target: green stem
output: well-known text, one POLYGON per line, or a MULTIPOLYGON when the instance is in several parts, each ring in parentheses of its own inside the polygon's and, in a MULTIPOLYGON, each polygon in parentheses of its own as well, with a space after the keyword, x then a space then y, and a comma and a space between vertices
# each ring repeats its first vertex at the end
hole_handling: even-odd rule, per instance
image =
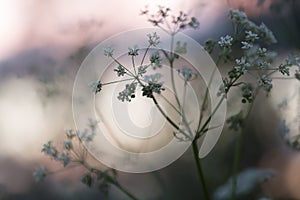
MULTIPOLYGON (((244 119, 244 123, 241 131, 239 135, 238 133, 238 138, 235 149, 234 155, 233 172, 233 177, 231 195, 231 200, 235 200, 236 199, 237 181, 237 175, 240 161, 241 157, 241 150, 245 126, 245 122, 249 121, 247 120, 253 107, 253 104, 255 103, 251 103, 250 106, 247 111, 246 115, 244 119)), ((253 101, 254 101, 257 94, 259 90, 259 88, 256 88, 256 90, 253 101)))
POLYGON ((224 94, 216 106, 213 111, 205 122, 202 127, 199 131, 197 131, 196 135, 196 139, 198 139, 201 135, 201 133, 204 133, 207 128, 207 127, 213 116, 219 108, 225 98, 225 96, 224 94))
POLYGON ((206 108, 206 103, 208 99, 209 88, 211 84, 216 71, 220 61, 221 61, 221 56, 218 56, 218 58, 215 66, 211 76, 210 75, 210 79, 205 91, 204 98, 203 102, 202 103, 200 112, 200 116, 197 128, 196 130, 198 131, 199 130, 204 116, 204 112, 206 108))
POLYGON ((210 200, 210 198, 209 193, 207 188, 205 179, 201 164, 201 160, 198 155, 199 151, 198 149, 197 140, 193 140, 192 145, 194 158, 196 165, 197 170, 200 181, 201 181, 202 187, 204 194, 206 200, 210 200))
POLYGON ((172 121, 162 109, 158 103, 155 97, 153 96, 152 95, 152 99, 154 103, 157 107, 161 113, 170 124, 177 130, 179 130, 179 128, 176 123, 172 121))
POLYGON ((180 110, 181 110, 181 106, 180 102, 178 98, 175 82, 174 77, 174 55, 173 51, 174 39, 174 35, 171 35, 171 43, 170 52, 170 56, 166 57, 169 59, 170 66, 171 80, 172 87, 176 101, 178 105, 180 110))
POLYGON ((150 46, 150 44, 146 49, 146 50, 141 61, 141 64, 140 65, 142 66, 144 62, 146 56, 149 50, 150 46))
POLYGON ((236 198, 237 181, 237 176, 238 170, 241 154, 242 138, 243 133, 242 131, 239 135, 238 133, 238 138, 235 149, 234 161, 233 172, 233 178, 231 194, 231 200, 235 200, 236 198))
POLYGON ((131 80, 134 80, 136 78, 127 78, 129 79, 125 79, 116 81, 107 82, 102 84, 102 86, 103 86, 116 83, 123 82, 131 80))
POLYGON ((134 195, 121 185, 118 183, 113 182, 112 184, 113 184, 120 190, 129 197, 133 200, 140 200, 138 198, 134 196, 134 195))

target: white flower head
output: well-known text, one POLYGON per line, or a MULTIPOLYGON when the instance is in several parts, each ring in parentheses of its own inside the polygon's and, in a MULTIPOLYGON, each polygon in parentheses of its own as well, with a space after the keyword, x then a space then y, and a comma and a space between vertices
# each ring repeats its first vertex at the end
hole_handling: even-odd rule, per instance
POLYGON ((230 48, 232 45, 233 38, 231 36, 227 35, 225 37, 221 37, 219 41, 218 42, 219 46, 223 48, 230 48))

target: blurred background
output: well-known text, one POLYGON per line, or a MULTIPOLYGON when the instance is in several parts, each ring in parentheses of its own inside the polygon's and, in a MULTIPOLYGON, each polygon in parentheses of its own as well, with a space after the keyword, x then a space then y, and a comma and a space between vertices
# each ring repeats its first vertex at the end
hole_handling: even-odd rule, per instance
MULTIPOLYGON (((92 48, 110 36, 131 29, 151 26, 144 17, 140 15, 140 10, 148 4, 150 9, 158 5, 164 5, 176 10, 182 10, 199 19, 201 25, 199 30, 185 33, 203 44, 208 39, 217 39, 231 31, 231 25, 227 18, 229 8, 239 8, 245 11, 250 19, 258 23, 263 22, 273 31, 279 42, 271 48, 281 53, 278 62, 291 51, 300 51, 300 2, 296 0, 219 0, 215 1, 205 0, 129 0, 120 1, 88 0, 52 0, 48 1, 32 0, 0 0, 0 165, 0 197, 13 199, 127 199, 122 193, 113 187, 108 198, 95 189, 90 189, 80 183, 80 176, 85 169, 76 168, 51 176, 42 183, 35 183, 32 176, 33 169, 39 165, 45 165, 57 169, 62 167, 50 161, 41 154, 41 146, 50 139, 57 140, 62 137, 65 129, 74 128, 72 113, 72 90, 74 79, 82 61, 92 48)), ((280 125, 282 120, 286 120, 294 134, 299 134, 299 80, 286 81, 278 80, 274 85, 277 89, 267 99, 264 94, 259 97, 250 116, 244 141, 240 169, 254 168, 273 169, 277 172, 275 178, 263 185, 264 193, 277 198, 300 199, 300 154, 287 146, 280 136, 280 125), (284 112, 278 108, 286 97, 290 102, 284 112)), ((180 159, 164 169, 149 174, 133 174, 119 173, 120 182, 142 199, 201 199, 202 194, 191 153, 189 149, 180 159)), ((224 184, 232 172, 235 133, 225 129, 216 147, 203 161, 209 188, 211 193, 220 185, 224 184)))

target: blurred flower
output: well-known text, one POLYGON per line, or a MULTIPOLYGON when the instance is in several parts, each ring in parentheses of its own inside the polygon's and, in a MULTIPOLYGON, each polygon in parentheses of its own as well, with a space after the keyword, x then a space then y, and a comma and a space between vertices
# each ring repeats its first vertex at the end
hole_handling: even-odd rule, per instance
POLYGON ((144 75, 147 71, 147 67, 148 69, 149 65, 141 65, 143 66, 139 66, 138 69, 138 75, 143 76, 143 73, 144 75))
POLYGON ((99 81, 96 81, 89 83, 89 87, 93 90, 91 91, 96 94, 101 91, 102 87, 102 85, 101 81, 97 80, 99 81))
POLYGON ((244 116, 243 111, 240 111, 240 112, 234 115, 233 115, 226 120, 226 121, 229 125, 229 129, 236 131, 238 131, 242 126, 244 122, 244 116))
POLYGON ((242 97, 243 95, 242 103, 246 103, 247 100, 250 103, 252 103, 254 96, 253 91, 253 87, 250 83, 248 84, 243 85, 241 89, 242 91, 242 97))
POLYGON ((246 22, 248 20, 247 16, 244 12, 237 10, 230 10, 229 15, 230 19, 234 21, 234 22, 238 24, 242 24, 246 22))
POLYGON ((154 46, 154 47, 158 45, 160 42, 159 38, 160 40, 160 38, 155 31, 153 34, 147 34, 148 40, 150 46, 154 46))
POLYGON ((282 120, 279 125, 279 133, 282 138, 286 138, 286 137, 290 132, 290 130, 288 126, 287 125, 286 120, 282 120))
POLYGON ((77 136, 76 135, 76 134, 74 130, 70 129, 65 131, 65 135, 66 135, 68 139, 72 139, 77 136))
POLYGON ((243 41, 241 42, 242 46, 242 50, 243 49, 247 50, 253 47, 253 45, 247 42, 243 41))
POLYGON ((150 62, 153 68, 154 69, 158 68, 156 67, 160 68, 162 67, 161 60, 162 62, 162 57, 161 59, 160 55, 158 51, 156 51, 152 53, 150 57, 150 62))
POLYGON ((45 154, 50 156, 51 157, 56 158, 58 153, 58 151, 54 145, 53 146, 52 141, 48 141, 48 143, 44 144, 43 145, 42 152, 46 153, 45 154))
POLYGON ((115 50, 111 47, 107 47, 105 48, 104 49, 104 55, 108 57, 112 57, 113 55, 113 51, 115 50))
POLYGON ((189 81, 198 76, 200 74, 196 72, 193 72, 191 69, 187 68, 183 68, 181 69, 177 69, 178 73, 182 75, 183 76, 185 81, 189 81))
POLYGON ((43 181, 46 176, 47 176, 47 172, 45 167, 44 166, 40 166, 36 168, 35 167, 35 171, 33 173, 34 180, 37 182, 43 181))
MULTIPOLYGON (((273 177, 275 176, 275 172, 273 170, 269 170, 253 169, 247 169, 247 170, 240 172, 237 177, 237 181, 236 196, 240 197, 243 196, 247 195, 251 193, 260 186, 260 184, 267 181, 273 177)), ((225 184, 221 186, 214 192, 213 197, 214 200, 229 200, 231 196, 232 188, 232 178, 230 178, 225 184)))
POLYGON ((124 66, 120 65, 116 68, 118 69, 114 69, 115 72, 117 72, 117 76, 124 76, 126 73, 124 66))
POLYGON ((138 48, 136 45, 135 47, 131 48, 127 48, 129 49, 128 54, 128 55, 133 56, 137 56, 138 54, 139 49, 138 48))
POLYGON ((258 86, 263 87, 264 90, 268 92, 270 92, 273 86, 272 83, 272 79, 269 77, 265 75, 262 75, 260 79, 258 79, 258 86))
POLYGON ((265 41, 264 39, 264 41, 268 44, 277 43, 277 41, 272 31, 269 29, 268 28, 264 23, 261 23, 260 27, 259 25, 259 33, 264 36, 265 41))
POLYGON ((67 150, 71 150, 73 147, 72 141, 68 140, 65 140, 63 143, 63 148, 67 150))
POLYGON ((180 54, 186 54, 187 52, 187 44, 185 41, 181 46, 181 42, 179 41, 177 41, 176 44, 174 52, 180 54))
POLYGON ((61 153, 57 158, 58 161, 62 162, 64 167, 65 167, 71 162, 71 158, 69 152, 65 152, 65 151, 61 153))
POLYGON ((144 81, 148 83, 151 82, 159 83, 157 82, 160 80, 162 76, 162 74, 158 73, 154 73, 156 74, 146 75, 144 77, 144 81))
POLYGON ((251 31, 245 31, 246 35, 246 37, 245 37, 247 41, 253 43, 254 41, 259 39, 258 34, 254 33, 251 31))

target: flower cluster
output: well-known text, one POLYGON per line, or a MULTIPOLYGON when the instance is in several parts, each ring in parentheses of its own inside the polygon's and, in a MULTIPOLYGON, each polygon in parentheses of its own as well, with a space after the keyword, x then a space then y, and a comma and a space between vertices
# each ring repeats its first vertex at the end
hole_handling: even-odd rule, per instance
POLYGON ((160 42, 159 38, 160 40, 160 38, 157 34, 156 32, 155 32, 151 34, 147 34, 149 45, 152 46, 156 47, 160 42))
POLYGON ((132 100, 130 99, 135 97, 135 93, 137 85, 138 84, 134 82, 130 84, 126 84, 125 89, 123 91, 119 92, 119 94, 117 98, 121 101, 124 102, 125 100, 129 102, 132 100))
POLYGON ((227 35, 225 37, 221 37, 219 41, 218 42, 219 46, 222 48, 227 49, 231 47, 232 45, 233 38, 231 36, 227 35))
POLYGON ((142 15, 146 15, 148 17, 148 21, 154 26, 157 26, 161 28, 170 34, 175 34, 181 30, 188 28, 196 29, 198 28, 200 24, 198 20, 194 17, 190 17, 185 13, 181 11, 176 15, 171 14, 171 9, 167 7, 162 6, 158 6, 158 8, 156 12, 150 14, 148 7, 147 7, 143 10, 141 12, 142 15))
POLYGON ((93 168, 82 177, 81 182, 89 187, 91 187, 95 185, 106 195, 108 195, 109 187, 110 189, 111 184, 118 184, 117 180, 117 173, 115 169, 108 169, 103 171, 101 170, 95 169, 93 168))
POLYGON ((150 61, 151 65, 153 68, 153 69, 160 68, 162 67, 162 63, 161 65, 162 59, 158 51, 156 51, 152 53, 150 57, 150 61))
MULTIPOLYGON (((62 163, 63 167, 67 167, 70 163, 74 162, 78 162, 78 161, 83 163, 85 158, 86 152, 86 150, 78 152, 74 147, 74 142, 78 141, 80 146, 84 142, 88 142, 92 141, 96 133, 97 121, 90 119, 88 125, 89 129, 86 129, 83 131, 66 130, 65 133, 66 139, 62 142, 61 153, 59 150, 53 143, 52 141, 48 141, 45 145, 44 143, 41 151, 46 155, 50 157, 53 160, 62 163)), ((36 181, 42 181, 50 172, 43 166, 39 167, 37 167, 33 173, 33 175, 36 181)))
POLYGON ((248 19, 247 15, 243 12, 239 10, 230 10, 229 16, 230 18, 234 23, 239 24, 243 26, 247 29, 248 34, 246 33, 247 34, 246 38, 249 42, 250 37, 252 41, 254 38, 255 40, 259 39, 259 35, 262 38, 265 43, 269 44, 276 43, 277 41, 273 33, 268 28, 264 23, 261 23, 259 26, 255 24, 255 23, 248 19))
MULTIPOLYGON (((290 70, 294 65, 299 66, 299 60, 297 60, 297 56, 291 56, 283 63, 278 66, 273 66, 273 62, 278 53, 268 50, 266 46, 273 43, 276 43, 276 39, 272 32, 267 27, 265 24, 256 25, 255 23, 248 19, 247 15, 243 12, 236 10, 231 10, 229 14, 230 19, 234 22, 234 32, 233 36, 226 35, 221 37, 219 41, 210 40, 206 42, 205 49, 210 53, 214 52, 217 43, 219 48, 218 58, 226 63, 234 63, 228 73, 228 77, 223 78, 224 82, 224 86, 221 86, 218 94, 226 94, 233 87, 243 84, 242 91, 243 103, 247 102, 251 103, 255 97, 253 91, 256 88, 262 88, 268 94, 273 87, 271 75, 278 71, 283 75, 288 76, 290 75, 290 70), (251 87, 247 84, 240 82, 241 77, 249 74, 251 79, 252 78, 256 79, 256 85, 251 85, 251 87), (242 51, 243 54, 238 58, 234 58, 235 55, 240 55, 242 51)), ((297 69, 294 77, 300 78, 297 69)))

